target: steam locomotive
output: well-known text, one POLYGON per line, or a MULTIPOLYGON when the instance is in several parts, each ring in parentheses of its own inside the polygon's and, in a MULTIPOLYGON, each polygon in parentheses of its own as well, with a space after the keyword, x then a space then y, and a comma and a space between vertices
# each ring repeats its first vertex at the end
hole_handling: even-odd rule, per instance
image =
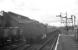
POLYGON ((0 45, 2 45, 8 41, 11 41, 11 43, 14 43, 15 41, 26 40, 27 43, 34 42, 38 42, 45 38, 46 37, 44 24, 40 23, 37 21, 32 20, 24 16, 16 14, 17 13, 10 12, 6 12, 2 11, 0 17, 0 45))

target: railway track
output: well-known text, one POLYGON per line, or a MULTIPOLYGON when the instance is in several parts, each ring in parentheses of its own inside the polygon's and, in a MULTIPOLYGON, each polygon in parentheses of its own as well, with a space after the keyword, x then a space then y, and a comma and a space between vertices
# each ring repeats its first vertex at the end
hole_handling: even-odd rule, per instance
POLYGON ((25 43, 27 42, 19 42, 21 43, 16 43, 9 45, 5 46, 1 48, 0 49, 1 50, 18 50, 16 49, 21 48, 25 46, 25 48, 27 48, 31 45, 27 44, 25 43))
POLYGON ((51 38, 50 36, 50 39, 45 42, 38 50, 54 50, 55 45, 57 40, 58 35, 55 35, 53 39, 53 37, 51 38))
MULTIPOLYGON (((42 44, 40 45, 41 44, 31 45, 32 46, 26 49, 23 50, 54 50, 57 40, 58 36, 58 33, 57 32, 53 34, 46 39, 44 43, 40 43, 42 44)), ((43 41, 44 41, 44 40, 43 39, 43 41)))

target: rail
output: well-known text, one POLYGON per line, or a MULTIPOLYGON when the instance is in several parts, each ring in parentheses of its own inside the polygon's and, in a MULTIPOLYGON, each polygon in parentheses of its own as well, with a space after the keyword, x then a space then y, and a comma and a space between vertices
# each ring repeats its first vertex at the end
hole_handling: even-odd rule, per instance
POLYGON ((50 44, 51 48, 50 46, 50 50, 54 49, 55 43, 56 45, 57 37, 58 37, 57 33, 51 37, 49 37, 50 39, 45 42, 42 46, 37 49, 38 50, 44 50, 42 49, 46 47, 45 46, 50 44), (52 44, 52 45, 51 46, 51 44, 52 44))

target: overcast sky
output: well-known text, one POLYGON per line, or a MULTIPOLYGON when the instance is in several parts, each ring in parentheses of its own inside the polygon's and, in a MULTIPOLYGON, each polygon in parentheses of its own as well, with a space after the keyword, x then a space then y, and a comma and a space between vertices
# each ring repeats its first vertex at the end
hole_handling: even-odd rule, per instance
POLYGON ((12 11, 16 13, 21 14, 30 18, 35 19, 41 22, 51 24, 49 25, 54 25, 59 26, 64 25, 60 23, 60 18, 57 18, 56 15, 59 15, 60 11, 61 12, 65 13, 67 10, 68 16, 69 18, 71 14, 74 14, 77 18, 78 14, 78 0, 0 0, 0 10, 11 11, 12 11))

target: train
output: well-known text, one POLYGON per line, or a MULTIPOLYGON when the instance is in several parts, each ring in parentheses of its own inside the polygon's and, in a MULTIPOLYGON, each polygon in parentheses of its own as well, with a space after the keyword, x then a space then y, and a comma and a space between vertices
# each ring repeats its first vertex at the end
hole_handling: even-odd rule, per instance
POLYGON ((45 25, 41 23, 40 23, 37 21, 30 19, 29 18, 15 13, 11 12, 9 12, 1 11, 2 14, 0 16, 0 44, 2 44, 6 42, 7 41, 11 41, 13 43, 16 41, 25 40, 27 44, 28 43, 33 43, 34 42, 35 43, 40 41, 45 38, 46 38, 45 27, 45 25))

